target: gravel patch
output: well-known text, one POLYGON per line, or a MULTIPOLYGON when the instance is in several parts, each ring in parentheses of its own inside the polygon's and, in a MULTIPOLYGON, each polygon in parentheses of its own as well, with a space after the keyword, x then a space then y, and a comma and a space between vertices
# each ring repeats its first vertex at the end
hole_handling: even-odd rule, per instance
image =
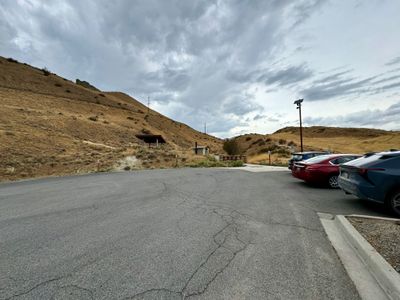
POLYGON ((358 231, 377 251, 388 263, 392 265, 395 270, 400 273, 400 221, 395 222, 391 221, 356 217, 347 217, 350 222, 358 231))

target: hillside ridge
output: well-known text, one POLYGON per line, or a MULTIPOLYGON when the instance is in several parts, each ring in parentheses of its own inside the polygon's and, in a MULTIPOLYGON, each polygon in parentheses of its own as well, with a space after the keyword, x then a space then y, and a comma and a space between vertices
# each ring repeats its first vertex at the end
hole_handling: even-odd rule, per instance
POLYGON ((0 180, 16 179, 26 177, 45 176, 117 169, 125 158, 135 156, 138 165, 131 165, 132 168, 171 167, 180 162, 191 159, 191 149, 195 143, 209 146, 214 154, 222 151, 222 141, 215 137, 195 130, 187 125, 173 120, 147 107, 132 97, 122 92, 106 92, 83 86, 59 76, 46 69, 40 69, 14 60, 0 57, 0 152, 5 155, 0 156, 0 180), (142 133, 161 134, 168 143, 159 149, 151 149, 135 136, 142 133))

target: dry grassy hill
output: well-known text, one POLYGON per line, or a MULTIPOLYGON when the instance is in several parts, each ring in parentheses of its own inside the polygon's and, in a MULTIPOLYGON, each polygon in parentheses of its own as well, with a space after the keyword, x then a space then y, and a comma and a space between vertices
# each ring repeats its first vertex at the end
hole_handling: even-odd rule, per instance
POLYGON ((55 175, 107 170, 126 167, 170 167, 176 164, 176 155, 178 155, 178 163, 183 163, 192 158, 190 149, 196 140, 200 145, 209 145, 213 153, 222 151, 222 141, 214 137, 201 133, 184 124, 172 120, 152 110, 147 114, 147 107, 129 96, 119 92, 100 92, 85 82, 77 84, 49 72, 13 60, 0 57, 0 180, 9 180, 27 177, 55 175), (161 134, 168 143, 160 149, 150 149, 134 135, 141 133, 161 134))
MULTIPOLYGON (((363 153, 375 151, 382 151, 390 149, 400 149, 400 131, 388 131, 376 129, 354 128, 342 128, 315 126, 303 128, 303 142, 305 151, 316 150, 327 150, 338 153, 363 153)), ((268 151, 272 152, 272 161, 277 164, 286 164, 291 152, 300 150, 299 132, 299 128, 295 127, 287 127, 277 131, 271 135, 250 134, 241 136, 236 138, 245 154, 249 155, 249 161, 255 163, 266 163, 268 160, 268 151)))

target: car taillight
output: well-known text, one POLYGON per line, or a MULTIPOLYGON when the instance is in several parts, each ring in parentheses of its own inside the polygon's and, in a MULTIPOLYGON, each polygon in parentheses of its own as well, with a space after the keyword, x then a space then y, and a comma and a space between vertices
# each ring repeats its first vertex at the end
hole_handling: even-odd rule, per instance
POLYGON ((385 171, 385 169, 381 168, 361 168, 357 171, 363 176, 367 175, 368 171, 385 171))

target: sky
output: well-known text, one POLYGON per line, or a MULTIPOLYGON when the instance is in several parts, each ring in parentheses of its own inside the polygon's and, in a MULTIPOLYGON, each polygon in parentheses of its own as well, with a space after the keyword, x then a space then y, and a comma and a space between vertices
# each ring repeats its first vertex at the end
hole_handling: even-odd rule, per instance
POLYGON ((1 0, 0 5, 0 56, 14 58, 41 68, 45 67, 51 71, 71 80, 84 79, 104 91, 122 91, 146 104, 149 96, 151 108, 202 132, 206 123, 208 133, 224 138, 247 133, 270 133, 286 126, 298 126, 298 111, 292 102, 303 97, 303 121, 306 126, 321 125, 327 126, 380 128, 390 130, 400 130, 400 1, 394 0, 193 0, 91 0, 60 0, 56 1, 26 0, 1 0))

